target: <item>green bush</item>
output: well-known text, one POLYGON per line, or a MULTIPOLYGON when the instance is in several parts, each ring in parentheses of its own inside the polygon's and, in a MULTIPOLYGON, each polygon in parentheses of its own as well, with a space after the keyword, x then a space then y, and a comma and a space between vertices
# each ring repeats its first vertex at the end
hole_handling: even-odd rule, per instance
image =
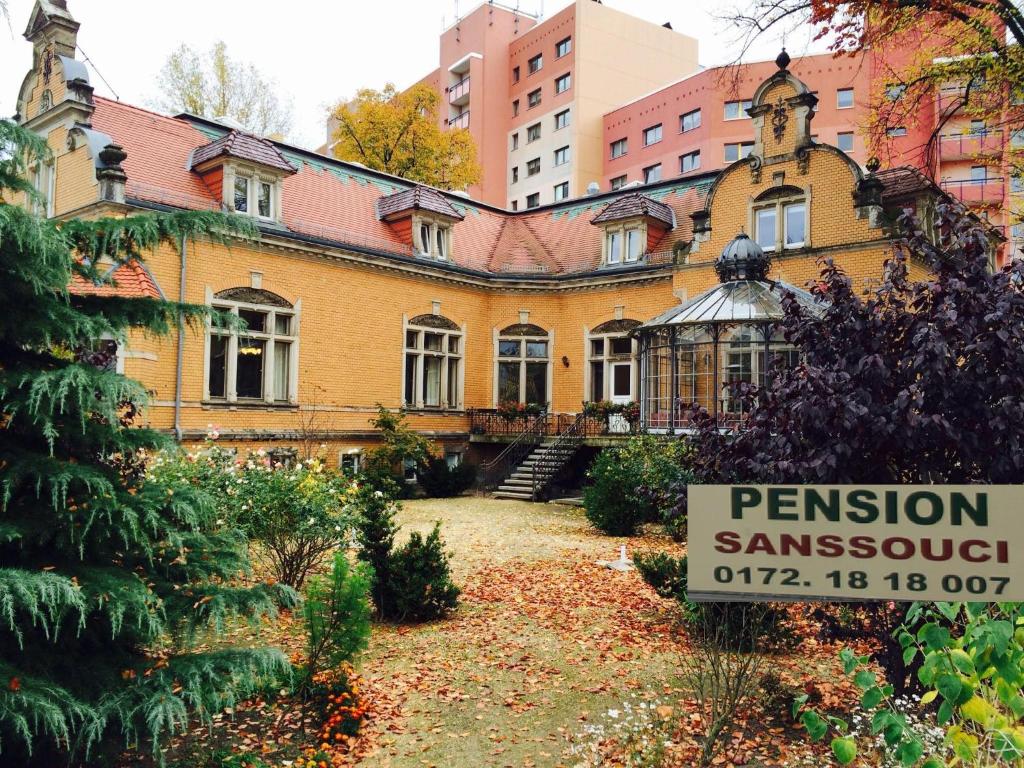
POLYGON ((635 533, 639 525, 650 522, 661 522, 676 539, 685 534, 685 518, 675 515, 677 488, 693 479, 686 467, 687 449, 682 441, 651 436, 638 436, 629 439, 621 448, 602 450, 587 473, 593 483, 584 490, 584 504, 588 518, 597 528, 610 535, 628 536, 635 533))
POLYGON ((780 648, 791 645, 796 637, 785 610, 776 606, 733 602, 692 602, 687 595, 687 557, 674 558, 664 552, 635 554, 633 562, 641 576, 661 597, 675 599, 683 609, 684 622, 690 632, 701 638, 712 638, 725 643, 732 647, 753 649, 780 648))
POLYGON ((371 584, 370 595, 379 616, 386 616, 391 603, 389 586, 390 580, 391 553, 398 527, 394 520, 397 509, 396 502, 384 492, 367 485, 359 488, 352 504, 358 511, 356 534, 360 549, 357 557, 371 568, 371 584))
POLYGON ((339 551, 335 553, 332 571, 325 577, 312 576, 307 586, 303 610, 307 633, 307 659, 303 687, 307 686, 322 668, 334 669, 351 660, 367 646, 370 633, 370 604, 368 595, 371 581, 370 567, 362 562, 351 568, 344 552, 339 551))
POLYGON ((433 457, 420 466, 418 473, 419 484, 428 497, 435 498, 444 498, 458 496, 472 487, 476 480, 477 474, 477 465, 461 462, 453 467, 449 466, 445 458, 433 457))
POLYGON ((380 433, 381 445, 369 452, 363 473, 365 481, 387 494, 408 498, 414 493, 414 487, 404 481, 404 466, 407 461, 419 467, 430 459, 430 442, 406 424, 404 414, 392 412, 378 403, 377 414, 369 423, 380 433))
POLYGON ((380 619, 399 621, 421 621, 441 617, 456 607, 459 590, 451 581, 448 555, 444 550, 439 523, 426 539, 414 531, 406 545, 394 548, 394 540, 399 528, 393 520, 398 508, 396 502, 381 491, 365 486, 359 490, 353 504, 359 509, 357 536, 361 547, 358 558, 372 568, 370 595, 380 619))
POLYGON ((401 621, 423 621, 440 618, 456 608, 460 590, 452 583, 449 566, 449 555, 445 550, 440 534, 440 525, 438 522, 425 540, 418 531, 412 533, 408 542, 391 554, 390 570, 394 617, 401 621))

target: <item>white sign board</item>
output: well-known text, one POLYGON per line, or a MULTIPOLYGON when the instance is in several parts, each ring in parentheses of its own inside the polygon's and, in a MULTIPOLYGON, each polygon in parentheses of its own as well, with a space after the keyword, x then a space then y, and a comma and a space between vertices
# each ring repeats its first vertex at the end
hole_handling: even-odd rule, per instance
POLYGON ((690 486, 688 490, 688 595, 695 600, 783 600, 1024 601, 1024 486, 853 486, 690 486))

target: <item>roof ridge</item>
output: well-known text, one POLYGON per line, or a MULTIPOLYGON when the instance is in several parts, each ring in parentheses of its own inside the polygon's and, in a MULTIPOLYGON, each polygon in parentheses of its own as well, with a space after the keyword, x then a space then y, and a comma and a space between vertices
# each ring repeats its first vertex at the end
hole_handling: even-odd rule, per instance
POLYGON ((501 217, 501 223, 492 245, 486 262, 488 272, 493 271, 494 261, 497 255, 497 250, 505 231, 505 229, 512 217, 506 216, 501 217))
POLYGON ((138 112, 170 122, 177 125, 185 125, 192 127, 190 124, 175 117, 167 114, 133 104, 124 101, 113 99, 98 95, 93 96, 94 101, 100 101, 113 106, 138 112))

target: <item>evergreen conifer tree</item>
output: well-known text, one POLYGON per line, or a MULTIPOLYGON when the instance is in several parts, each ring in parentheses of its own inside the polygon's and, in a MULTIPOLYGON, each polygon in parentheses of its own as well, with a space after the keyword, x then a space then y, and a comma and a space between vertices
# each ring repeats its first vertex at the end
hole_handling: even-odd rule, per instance
POLYGON ((127 744, 156 747, 191 718, 220 710, 288 666, 279 651, 223 648, 200 653, 192 640, 196 631, 218 630, 234 615, 258 619, 293 597, 292 591, 270 585, 245 586, 236 581, 248 565, 243 539, 216 526, 209 499, 194 489, 165 486, 145 478, 144 453, 159 448, 166 437, 132 425, 146 395, 141 386, 101 364, 111 350, 95 344, 101 338, 124 340, 132 328, 162 335, 178 322, 201 320, 204 308, 148 299, 70 293, 73 274, 100 284, 111 263, 128 262, 160 244, 193 237, 221 238, 252 233, 242 219, 204 211, 93 220, 48 221, 30 211, 35 194, 26 180, 28 168, 48 154, 40 138, 9 122, 0 121, 0 618, 0 763, 7 765, 103 765, 127 744))

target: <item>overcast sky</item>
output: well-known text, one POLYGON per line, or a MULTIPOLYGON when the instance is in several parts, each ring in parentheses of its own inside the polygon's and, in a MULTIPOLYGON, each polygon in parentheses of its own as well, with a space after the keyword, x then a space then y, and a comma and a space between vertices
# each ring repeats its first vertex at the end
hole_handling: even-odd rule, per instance
MULTIPOLYGON (((404 88, 438 66, 438 34, 456 18, 456 6, 465 14, 479 3, 462 0, 290 0, 283 2, 228 0, 176 0, 172 4, 150 0, 68 0, 68 7, 81 25, 78 44, 90 61, 92 81, 97 93, 147 107, 156 94, 156 76, 168 54, 183 42, 202 50, 223 39, 231 56, 251 60, 293 102, 294 112, 290 141, 313 148, 323 142, 326 107, 352 95, 358 87, 380 87, 389 80, 404 88)), ((675 29, 698 38, 702 65, 726 63, 734 58, 736 32, 717 18, 737 5, 746 6, 751 0, 604 0, 605 4, 659 24, 670 21, 675 29)), ((0 21, 0 115, 14 114, 19 86, 31 62, 31 47, 22 37, 34 0, 8 0, 10 22, 0 21)), ((572 0, 520 0, 519 9, 550 17, 572 0)), ((779 38, 765 39, 751 53, 751 59, 773 59, 780 46, 779 38)), ((786 45, 794 55, 821 47, 790 38, 786 45)))

